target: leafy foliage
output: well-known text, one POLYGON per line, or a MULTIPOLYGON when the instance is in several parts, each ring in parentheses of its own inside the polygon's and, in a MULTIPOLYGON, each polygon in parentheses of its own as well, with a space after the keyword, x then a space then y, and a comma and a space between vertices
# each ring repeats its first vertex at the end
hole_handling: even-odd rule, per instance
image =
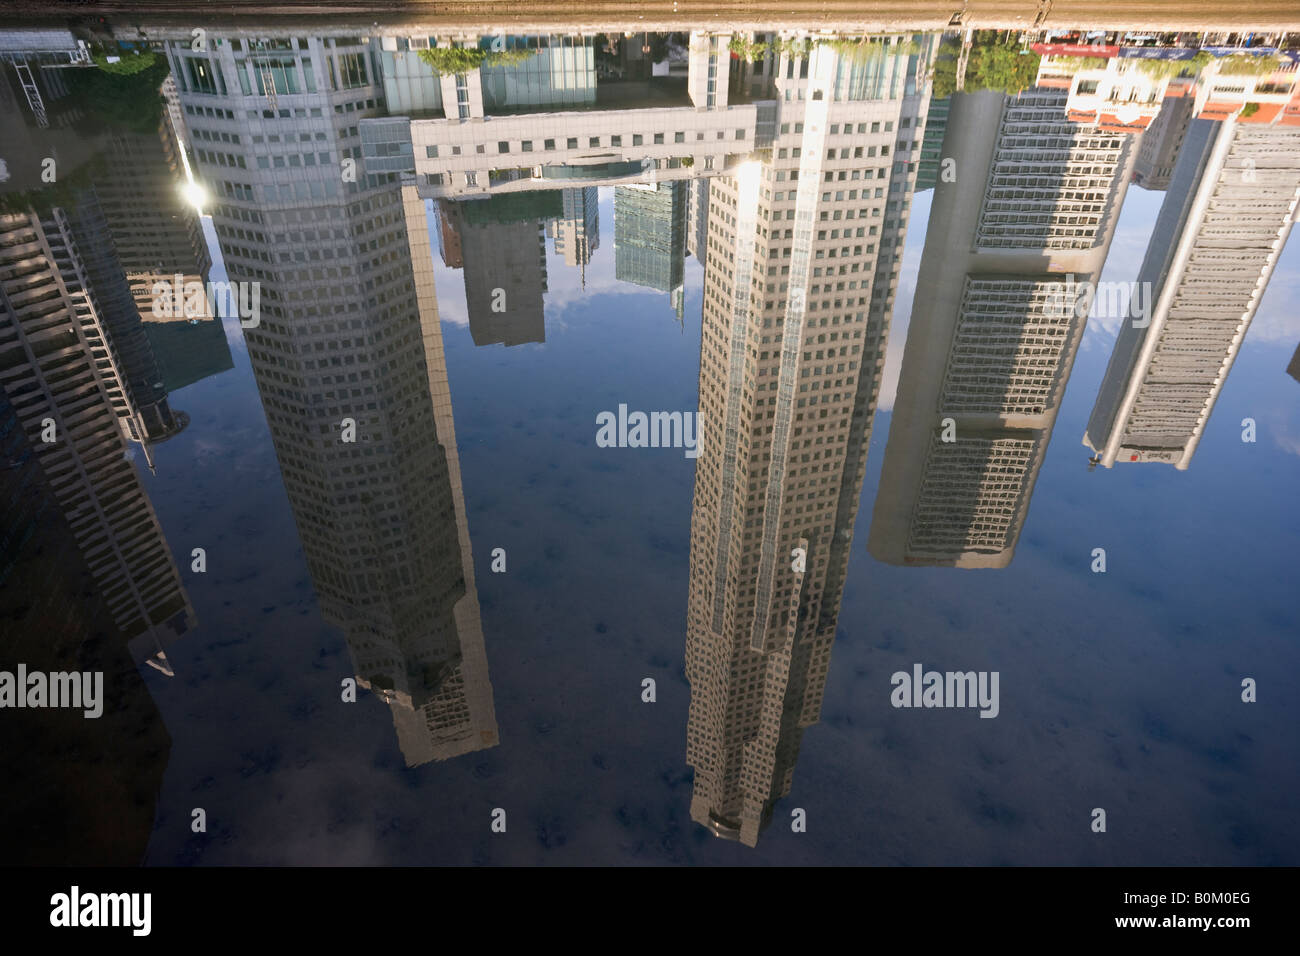
POLYGON ((1199 51, 1195 56, 1187 60, 1139 59, 1135 67, 1147 76, 1157 79, 1173 78, 1185 74, 1193 77, 1206 65, 1213 60, 1213 56, 1205 51, 1199 51))
POLYGON ((64 71, 71 94, 97 122, 107 127, 117 127, 138 132, 147 132, 156 130, 161 120, 165 104, 159 89, 170 70, 166 59, 155 57, 150 65, 140 70, 125 72, 85 69, 64 71))
POLYGON ((1002 39, 996 31, 979 31, 974 39, 967 66, 965 90, 969 92, 979 90, 997 90, 1014 95, 1032 85, 1037 77, 1040 58, 1037 54, 1023 50, 1012 36, 1002 39))
POLYGON ((1220 60, 1218 74, 1228 76, 1257 76, 1269 74, 1275 71, 1279 68, 1281 61, 1277 56, 1240 54, 1225 57, 1220 60))
POLYGON ((125 76, 133 75, 147 70, 154 66, 157 61, 157 54, 151 51, 137 51, 132 52, 122 51, 122 55, 118 62, 109 62, 108 53, 101 51, 97 51, 92 54, 92 58, 100 70, 110 74, 125 76))
POLYGON ((751 63, 763 59, 769 51, 792 58, 805 58, 818 46, 829 47, 851 62, 859 63, 868 62, 888 54, 917 55, 921 50, 920 44, 910 40, 897 44, 889 44, 876 37, 838 37, 780 38, 772 43, 756 42, 744 35, 733 35, 728 45, 729 50, 743 60, 751 63))
POLYGON ((941 42, 933 66, 932 95, 934 99, 945 99, 956 93, 956 76, 961 43, 956 37, 945 36, 941 42))
POLYGON ((438 75, 460 75, 474 72, 481 67, 512 66, 526 61, 535 54, 535 50, 515 49, 499 51, 492 51, 471 47, 439 47, 421 50, 418 57, 438 75))
POLYGON ((921 49, 919 44, 911 40, 896 44, 890 44, 873 37, 833 38, 820 41, 820 45, 828 46, 850 62, 859 63, 869 62, 888 54, 917 55, 921 49))
POLYGON ((733 34, 729 42, 728 47, 729 51, 737 55, 740 59, 751 63, 759 61, 765 57, 769 48, 769 44, 762 42, 753 42, 747 35, 733 34))

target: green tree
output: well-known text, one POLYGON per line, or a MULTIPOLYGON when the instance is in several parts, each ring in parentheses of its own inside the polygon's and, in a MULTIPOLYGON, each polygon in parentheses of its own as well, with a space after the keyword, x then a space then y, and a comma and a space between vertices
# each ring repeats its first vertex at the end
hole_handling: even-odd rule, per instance
POLYGON ((827 46, 833 49, 849 62, 858 63, 868 63, 889 54, 916 55, 920 52, 920 45, 911 39, 895 44, 889 44, 876 37, 857 37, 851 38, 837 37, 818 39, 814 43, 827 46))
POLYGON ((118 72, 99 69, 64 70, 70 93, 96 123, 105 127, 119 127, 138 132, 156 131, 162 117, 165 104, 159 88, 169 72, 167 59, 154 57, 150 65, 138 71, 118 72))
POLYGON ((136 51, 120 51, 120 59, 116 62, 109 62, 109 53, 102 51, 97 51, 92 54, 92 58, 100 70, 111 74, 127 76, 136 74, 147 70, 157 62, 157 55, 151 51, 136 51))
POLYGON ((485 50, 475 47, 439 47, 421 50, 418 57, 438 75, 460 75, 474 72, 483 66, 495 66, 516 65, 525 61, 532 57, 536 51, 525 49, 513 49, 498 51, 485 50))
POLYGON ((1274 72, 1279 68, 1281 61, 1277 56, 1241 54, 1224 57, 1219 62, 1218 74, 1229 76, 1259 76, 1274 72))
POLYGON ((729 51, 735 54, 744 61, 752 63, 762 59, 768 51, 768 44, 763 42, 754 42, 746 35, 734 34, 728 44, 729 51))
POLYGON ((1199 50, 1195 56, 1188 60, 1138 59, 1136 69, 1148 76, 1157 79, 1173 78, 1185 74, 1193 77, 1213 59, 1213 55, 1199 50))
POLYGON ((993 32, 977 34, 968 62, 965 89, 969 91, 988 89, 997 90, 1014 95, 1032 85, 1036 80, 1040 58, 1037 54, 1020 49, 1017 43, 1001 40, 993 32))
POLYGON ((945 36, 941 42, 933 65, 932 92, 933 99, 945 99, 956 93, 956 76, 961 43, 956 37, 945 36))

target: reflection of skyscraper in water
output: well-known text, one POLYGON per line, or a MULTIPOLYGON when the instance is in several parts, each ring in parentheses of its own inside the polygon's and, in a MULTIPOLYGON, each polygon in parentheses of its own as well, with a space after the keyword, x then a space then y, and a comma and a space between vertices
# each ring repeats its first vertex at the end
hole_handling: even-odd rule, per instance
POLYGON ((106 138, 104 152, 107 168, 97 187, 106 220, 112 230, 118 255, 141 315, 147 323, 154 318, 152 289, 156 281, 173 282, 178 274, 184 282, 205 281, 210 264, 197 210, 187 202, 182 191, 184 181, 180 148, 170 115, 166 113, 156 132, 115 131, 106 138))
MULTIPOLYGON (((189 417, 171 409, 165 379, 144 320, 153 319, 151 285, 158 278, 202 279, 208 265, 196 213, 182 199, 178 149, 169 119, 158 100, 152 129, 141 133, 116 119, 105 124, 87 110, 85 90, 76 96, 44 97, 54 126, 42 130, 21 110, 6 83, 0 83, 0 141, 17 149, 8 155, 41 172, 42 183, 6 182, 8 191, 29 186, 39 194, 47 187, 37 159, 56 161, 61 207, 74 236, 100 315, 101 326, 115 353, 121 380, 112 397, 127 438, 140 443, 150 469, 154 463, 153 445, 184 429, 189 417)), ((86 86, 87 77, 106 76, 96 70, 72 74, 86 86)), ((104 89, 116 82, 110 78, 96 81, 104 89)), ((140 119, 148 128, 152 118, 144 114, 140 119)))
POLYGON ((65 210, 72 236, 77 246, 87 280, 108 339, 116 354, 122 389, 114 395, 117 410, 127 437, 141 444, 151 470, 154 464, 151 444, 174 436, 188 424, 188 416, 171 410, 158 365, 135 299, 118 256, 115 242, 96 190, 87 188, 77 191, 75 199, 65 210))
POLYGON ((508 194, 471 202, 440 202, 443 227, 455 236, 454 245, 462 256, 466 303, 471 334, 475 345, 503 344, 508 346, 545 341, 544 294, 547 290, 545 222, 559 213, 559 191, 508 194))
POLYGON ((101 672, 103 679, 100 716, 87 720, 82 709, 47 708, 7 710, 0 724, 0 777, 5 814, 0 815, 0 863, 32 865, 133 865, 141 863, 153 826, 158 794, 170 748, 170 737, 106 599, 102 575, 93 574, 86 558, 91 552, 67 520, 65 495, 56 492, 40 461, 41 455, 4 391, 0 388, 0 499, 6 506, 0 542, 0 667, 12 673, 20 662, 32 673, 101 672))
MULTIPOLYGON (((39 55, 22 68, 28 112, 21 110, 6 77, 0 77, 0 135, 8 209, 0 218, 0 500, 5 502, 0 551, 0 668, 11 671, 21 662, 32 672, 101 674, 100 713, 88 720, 81 709, 49 708, 8 712, 0 727, 0 778, 12 783, 0 798, 6 809, 0 831, 0 861, 9 864, 135 865, 145 856, 171 740, 137 665, 144 662, 170 677, 166 648, 198 623, 167 543, 127 450, 127 438, 139 441, 152 467, 152 442, 174 435, 186 419, 171 410, 123 270, 124 244, 132 234, 108 202, 121 169, 97 164, 114 140, 85 130, 86 110, 67 96, 66 70, 37 66, 50 58, 39 55), (58 185, 47 192, 45 161, 56 163, 58 185)), ((31 35, 57 45, 59 31, 31 31, 31 35)), ((70 59, 85 63, 85 44, 70 59)))
POLYGON ((425 204, 414 187, 408 184, 401 189, 422 331, 436 431, 447 466, 447 477, 456 525, 464 592, 452 609, 460 646, 460 664, 422 708, 414 711, 394 706, 394 718, 402 750, 410 766, 496 745, 499 740, 483 636, 449 386, 438 311, 425 204))
POLYGON ((1300 129, 1231 119, 1222 122, 1197 118, 1187 132, 1138 277, 1151 288, 1149 324, 1139 327, 1130 320, 1121 328, 1083 440, 1106 468, 1118 461, 1158 461, 1188 468, 1291 230, 1300 197, 1300 129))
POLYGON ((615 190, 615 275, 617 279, 669 294, 672 306, 679 320, 683 318, 684 300, 683 290, 688 198, 686 181, 678 181, 618 186, 615 190))
MULTIPOLYGON (((528 224, 550 222, 557 251, 582 268, 597 244, 595 187, 650 183, 689 179, 696 168, 712 175, 751 152, 760 137, 770 141, 774 102, 761 121, 754 103, 728 103, 727 70, 738 70, 728 49, 728 36, 694 33, 687 53, 666 73, 597 62, 597 47, 612 52, 638 40, 572 35, 486 37, 459 34, 451 39, 482 50, 505 48, 514 60, 433 81, 418 57, 429 37, 383 37, 378 41, 377 62, 381 63, 394 112, 414 115, 361 120, 360 126, 367 169, 412 173, 422 197, 440 201, 439 249, 448 265, 464 264, 470 327, 476 343, 543 341, 542 293, 546 290, 545 257, 528 224)), ((645 238, 664 243, 676 256, 662 256, 667 277, 640 275, 670 294, 675 309, 682 309, 681 282, 674 280, 684 253, 685 193, 678 187, 662 188, 669 205, 666 233, 658 222, 645 238)))
POLYGON ((1105 260, 1133 163, 1133 144, 1125 133, 1067 121, 1064 90, 1032 89, 1012 98, 990 91, 953 97, 942 154, 959 158, 958 179, 936 185, 869 541, 870 552, 882 561, 904 565, 1004 567, 1011 561, 1084 326, 1091 290, 1105 260), (1076 301, 1070 277, 1084 296, 1076 301))
POLYGON ((707 247, 710 179, 701 177, 689 181, 686 249, 703 265, 707 247))
POLYGON ((855 62, 821 46, 807 60, 774 57, 763 65, 778 99, 777 133, 766 157, 709 182, 699 414, 705 447, 696 464, 686 662, 691 694, 686 760, 695 770, 691 817, 719 836, 755 845, 776 801, 789 793, 803 730, 819 719, 865 465, 927 99, 923 83, 930 50, 909 57, 900 37, 882 39, 875 55, 855 62), (805 555, 803 569, 795 569, 797 548, 805 555))
POLYGON ((117 253, 143 324, 142 328, 157 366, 157 377, 165 391, 172 392, 214 372, 234 367, 219 317, 204 314, 186 314, 186 309, 156 310, 155 290, 158 282, 175 289, 175 283, 204 283, 211 265, 197 210, 187 201, 182 190, 186 182, 179 136, 176 126, 182 111, 178 99, 174 102, 176 117, 172 117, 172 101, 176 96, 174 77, 169 76, 162 86, 173 93, 156 131, 142 132, 115 128, 103 142, 104 173, 95 185, 117 253))
POLYGON ((193 321, 187 320, 146 322, 146 330, 162 376, 163 386, 171 393, 205 378, 233 368, 233 359, 220 316, 193 321))
POLYGON ((112 251, 91 189, 76 190, 72 209, 56 206, 0 215, 0 317, 0 382, 82 551, 110 613, 138 661, 147 661, 169 673, 163 649, 196 625, 194 613, 156 516, 127 452, 125 438, 149 419, 137 412, 135 383, 118 345, 117 332, 140 324, 119 266, 114 272, 112 251), (110 316, 104 300, 122 310, 110 316), (107 297, 101 300, 98 280, 104 281, 107 297), (83 242, 97 243, 87 256, 83 242))
POLYGON ((450 214, 454 211, 454 204, 434 200, 431 207, 435 227, 433 234, 435 247, 444 264, 449 268, 460 269, 464 265, 459 233, 456 231, 457 223, 450 214))
POLYGON ((1173 169, 1193 117, 1195 98, 1189 84, 1174 82, 1167 88, 1160 110, 1149 127, 1141 136, 1133 176, 1134 183, 1148 190, 1161 191, 1168 188, 1173 169))
MULTIPOLYGON (((944 170, 942 148, 946 133, 948 115, 951 105, 951 98, 932 99, 928 108, 926 126, 918 166, 918 171, 916 188, 917 192, 933 189, 944 170)), ((952 167, 956 162, 955 158, 950 158, 950 171, 955 172, 952 167)))
MULTIPOLYGON (((127 195, 156 214, 159 207, 154 198, 121 182, 133 174, 119 160, 118 145, 139 135, 115 129, 87 131, 74 125, 85 110, 70 100, 61 101, 54 128, 40 129, 33 116, 23 111, 8 84, 0 81, 0 142, 15 150, 7 153, 11 171, 1 189, 10 194, 23 194, 45 210, 55 202, 45 173, 57 169, 58 216, 69 242, 76 245, 80 273, 86 285, 86 307, 94 309, 96 333, 113 356, 114 372, 106 381, 110 398, 126 438, 140 444, 149 467, 154 465, 152 444, 172 437, 187 425, 188 415, 172 411, 163 379, 125 271, 126 255, 135 248, 133 213, 124 213, 119 198, 127 195)), ((11 208, 23 210, 26 200, 20 195, 10 201, 11 208)), ((162 151, 163 143, 153 135, 155 150, 162 151)))
POLYGON ((339 159, 360 152, 356 120, 383 105, 365 45, 344 38, 266 40, 257 51, 232 38, 195 53, 187 42, 167 43, 194 142, 235 143, 240 162, 212 162, 210 151, 197 151, 201 173, 215 197, 213 220, 231 281, 261 283, 261 323, 244 334, 302 543, 324 617, 345 633, 358 679, 388 701, 408 765, 495 744, 496 734, 458 482, 453 489, 454 441, 449 438, 450 420, 424 213, 409 236, 402 191, 395 177, 359 174, 355 183, 340 178, 339 159), (275 102, 251 89, 275 82, 275 102), (412 248, 424 257, 413 273, 412 248), (355 426, 355 441, 343 430, 355 426))
POLYGON ((547 224, 547 234, 553 239, 555 254, 563 256, 567 265, 583 268, 583 283, 585 287, 585 266, 590 263, 592 254, 599 246, 599 222, 598 191, 595 186, 578 189, 566 189, 562 191, 563 210, 561 217, 547 224))

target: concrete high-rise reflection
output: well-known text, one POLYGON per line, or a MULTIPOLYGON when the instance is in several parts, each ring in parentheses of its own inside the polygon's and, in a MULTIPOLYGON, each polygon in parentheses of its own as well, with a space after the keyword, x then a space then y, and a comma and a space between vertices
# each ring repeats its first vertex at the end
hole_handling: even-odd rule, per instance
POLYGON ((545 342, 544 294, 547 290, 545 239, 546 223, 560 211, 559 193, 550 191, 498 197, 481 203, 441 201, 442 228, 455 237, 454 244, 462 260, 467 312, 472 339, 477 346, 497 344, 508 346, 545 342))
POLYGON ((118 621, 123 615, 109 607, 104 572, 92 570, 85 535, 73 529, 65 498, 46 474, 44 465, 55 463, 31 441, 5 390, 0 388, 0 499, 7 505, 0 531, 0 669, 12 673, 20 662, 32 673, 102 672, 102 714, 86 720, 82 711, 57 708, 7 709, 0 725, 0 778, 5 812, 0 819, 0 862, 9 865, 137 865, 144 859, 172 741, 118 621))
POLYGON ((196 149, 199 173, 213 196, 212 218, 231 281, 261 283, 261 322, 244 333, 302 544, 324 617, 344 632, 358 679, 389 703, 406 763, 411 766, 495 745, 498 739, 477 600, 442 347, 424 202, 393 173, 359 170, 353 182, 340 175, 342 159, 361 155, 358 121, 382 111, 384 92, 366 41, 345 37, 222 38, 202 53, 176 34, 165 43, 192 142, 221 144, 218 149, 196 149))
POLYGON ((1194 119, 1187 130, 1137 281, 1150 287, 1152 308, 1143 325, 1129 319, 1121 329, 1082 442, 1097 453, 1098 463, 1109 469, 1116 462, 1165 462, 1187 470, 1291 231, 1300 198, 1300 128, 1233 117, 1226 120, 1194 119))
POLYGON ((691 817, 719 836, 755 845, 778 799, 789 793, 803 731, 819 718, 859 500, 928 98, 925 82, 930 42, 895 36, 864 39, 858 57, 821 45, 805 56, 770 54, 755 70, 750 82, 773 97, 771 151, 709 184, 699 415, 705 448, 697 461, 693 510, 686 666, 691 691, 686 760, 695 770, 691 817))
POLYGON ((129 361, 142 353, 119 351, 119 331, 140 326, 130 297, 118 267, 114 273, 111 242, 107 242, 92 188, 75 190, 72 208, 50 205, 0 215, 0 383, 83 553, 111 614, 139 662, 150 661, 166 672, 165 648, 196 625, 195 615, 156 515, 127 452, 127 439, 139 437, 145 428, 129 361), (96 279, 105 279, 120 311, 110 316, 96 279), (99 242, 90 256, 83 251, 86 237, 99 242))
POLYGON ((892 564, 1004 568, 1012 559, 1083 330, 1093 287, 1106 258, 1134 161, 1134 142, 1124 130, 1070 121, 1063 89, 1032 89, 1013 97, 989 91, 953 97, 942 152, 959 163, 956 182, 937 182, 868 546, 874 557, 892 564))

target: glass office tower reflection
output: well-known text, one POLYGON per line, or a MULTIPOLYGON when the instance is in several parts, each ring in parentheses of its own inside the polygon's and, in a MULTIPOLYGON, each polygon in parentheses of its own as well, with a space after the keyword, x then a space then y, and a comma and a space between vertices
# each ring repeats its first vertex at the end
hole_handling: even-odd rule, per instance
POLYGON ((692 522, 686 669, 691 688, 686 760, 696 771, 690 816, 716 835, 755 846, 777 800, 789 793, 803 730, 819 719, 864 471, 925 116, 928 43, 890 35, 865 39, 858 58, 821 45, 806 55, 769 54, 751 81, 773 96, 775 134, 769 150, 709 185, 700 392, 701 429, 706 447, 697 462, 692 522))
POLYGON ((197 302, 190 299, 185 310, 153 310, 155 285, 206 283, 211 265, 198 210, 186 197, 186 162, 182 140, 186 136, 173 78, 168 75, 162 86, 168 107, 155 130, 116 130, 105 140, 105 172, 97 178, 97 191, 150 346, 164 391, 171 392, 234 365, 220 320, 206 310, 196 311, 197 302))
POLYGON ((585 267, 590 264, 592 255, 600 246, 599 225, 598 192, 594 186, 580 189, 567 189, 562 191, 562 216, 548 225, 547 236, 553 239, 555 254, 563 256, 567 265, 581 269, 585 288, 585 267))
POLYGON ((684 266, 686 253, 687 183, 680 181, 622 186, 615 188, 615 278, 668 294, 672 308, 679 321, 684 319, 684 266))
POLYGON ((389 703, 406 763, 412 766, 498 743, 457 464, 423 203, 389 174, 361 171, 358 121, 383 110, 383 90, 369 43, 352 37, 266 38, 215 36, 206 53, 169 36, 166 45, 201 177, 214 197, 212 218, 231 281, 260 283, 261 322, 245 331, 250 358, 323 616, 345 633, 358 680, 389 703), (350 160, 358 164, 355 177, 341 174, 350 160))

